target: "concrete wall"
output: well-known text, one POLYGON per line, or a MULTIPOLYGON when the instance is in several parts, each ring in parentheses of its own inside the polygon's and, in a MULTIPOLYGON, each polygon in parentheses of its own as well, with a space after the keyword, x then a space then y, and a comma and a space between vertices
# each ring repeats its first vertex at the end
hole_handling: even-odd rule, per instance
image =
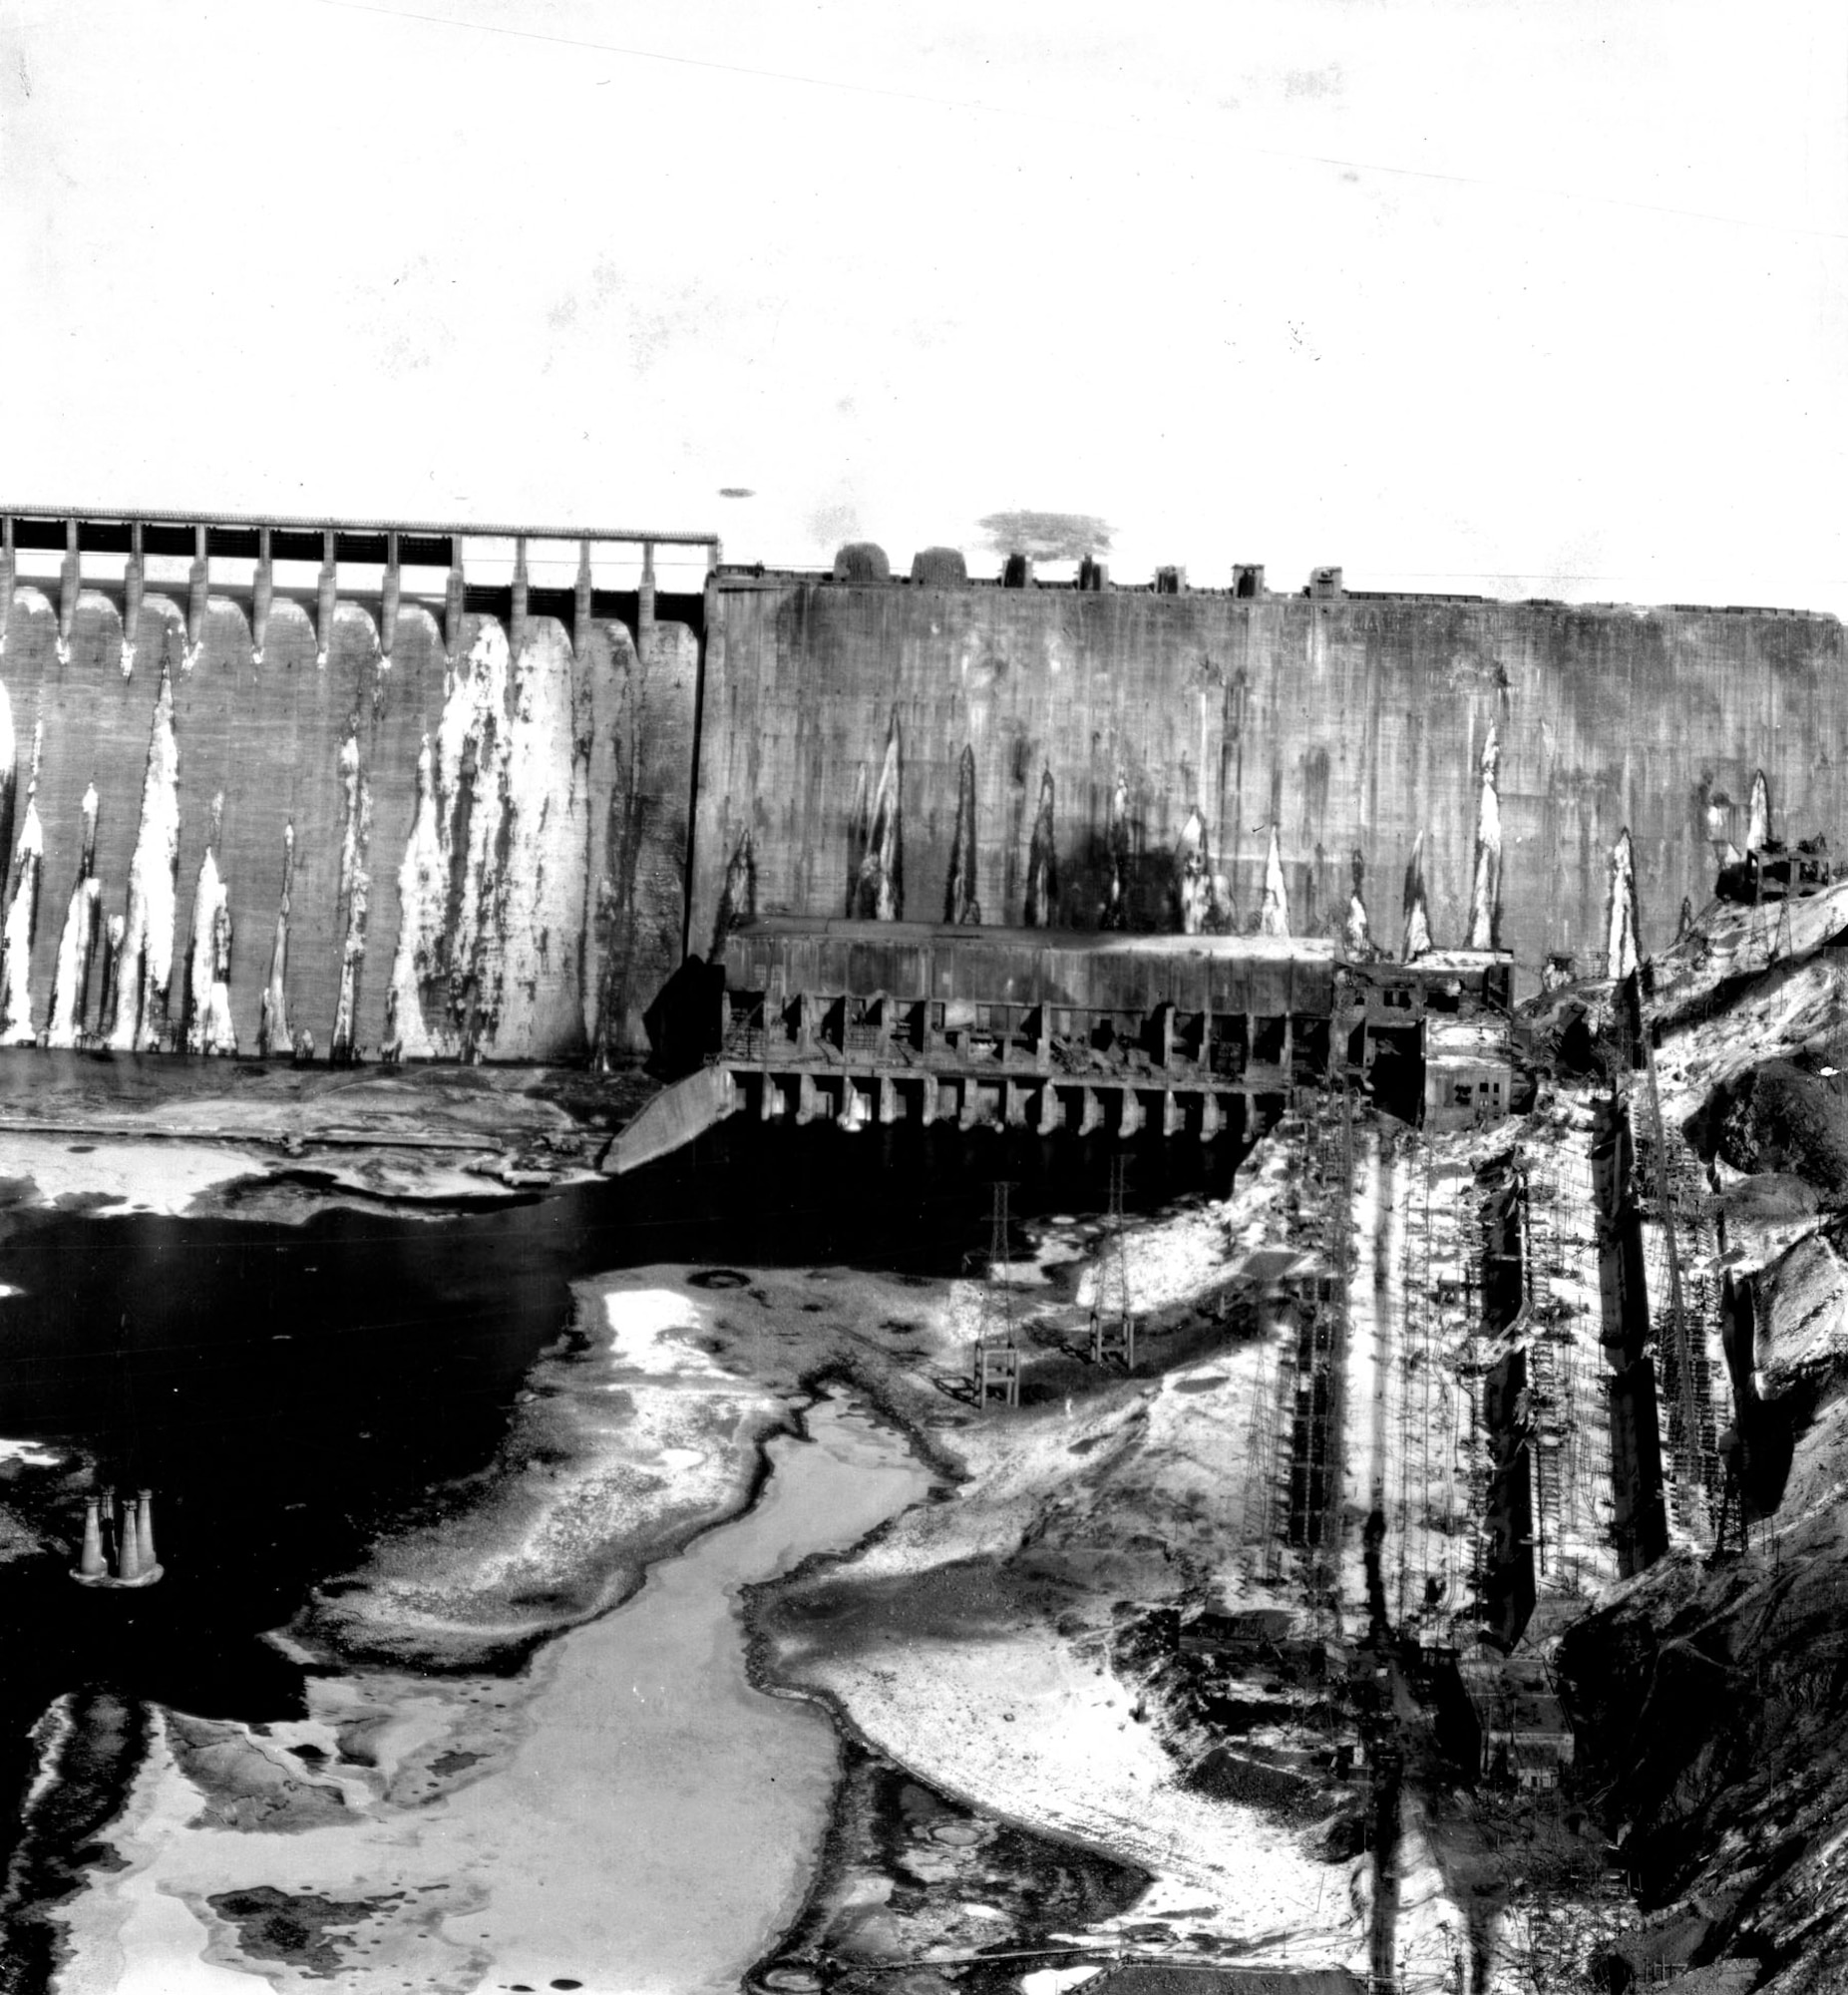
POLYGON ((1524 996, 1550 950, 1602 956, 1610 846, 1627 823, 1636 841, 1646 947, 1671 939, 1683 895, 1700 907, 1712 891, 1708 804, 1741 836, 1752 770, 1767 770, 1780 828, 1848 840, 1848 676, 1836 619, 1775 612, 1555 606, 1431 598, 1299 598, 858 585, 723 578, 712 591, 691 946, 707 949, 731 862, 748 830, 756 913, 845 914, 861 781, 876 787, 894 713, 903 743, 903 915, 942 920, 956 823, 959 758, 973 750, 978 851, 975 888, 984 923, 1019 923, 1044 773, 1052 774, 1057 923, 1092 927, 1108 893, 1111 802, 1120 780, 1127 803, 1132 926, 1173 926, 1177 845, 1196 810, 1236 928, 1255 922, 1272 822, 1278 824, 1294 930, 1318 933, 1346 912, 1351 851, 1363 853, 1373 935, 1397 948, 1404 867, 1423 828, 1431 921, 1439 947, 1466 941, 1481 753, 1492 720, 1501 740, 1502 942, 1515 951, 1524 996))
MULTIPOLYGON (((943 919, 967 750, 976 843, 965 881, 989 927, 1023 921, 1049 774, 1050 874, 1036 889, 1046 926, 1095 927, 1120 849, 1130 926, 1177 927, 1180 841, 1197 813, 1223 928, 1255 925, 1272 822, 1278 826, 1294 933, 1323 933, 1346 912, 1351 851, 1363 852, 1374 935, 1396 946, 1403 867, 1420 828, 1436 941, 1461 943, 1469 902, 1481 749, 1492 721, 1502 741, 1503 933, 1529 990, 1548 950, 1600 951, 1609 846, 1625 822, 1636 836, 1646 946, 1668 939, 1683 895, 1702 903, 1710 886, 1709 820, 1740 832, 1752 769, 1764 766, 1783 828, 1848 833, 1848 694, 1839 622, 1766 612, 1563 608, 1411 598, 1299 598, 726 579, 709 590, 707 656, 689 627, 595 616, 576 643, 558 619, 535 614, 518 659, 494 616, 468 615, 452 656, 428 608, 405 602, 388 661, 377 657, 376 601, 344 603, 322 660, 306 600, 277 595, 261 662, 253 660, 245 595, 214 592, 196 652, 187 645, 185 593, 150 583, 124 675, 121 587, 85 589, 63 645, 52 600, 30 584, 13 591, 0 673, 12 720, 14 800, 0 807, 0 843, 11 861, 40 728, 37 809, 45 849, 27 981, 31 1021, 48 1019, 89 783, 99 792, 98 868, 103 916, 126 912, 162 671, 170 678, 179 767, 169 1035, 184 1029, 193 897, 217 794, 233 938, 228 998, 239 1048, 254 1048, 282 885, 284 827, 295 835, 287 998, 290 1023, 328 1047, 349 974, 356 1044, 558 1059, 643 1045, 641 1014, 679 961, 683 926, 706 953, 722 912, 842 916, 858 879, 895 715, 902 752, 898 837, 884 848, 877 885, 909 920, 943 919), (687 881, 697 724, 696 861, 687 881)), ((85 1022, 96 1029, 102 978, 93 974, 85 1022)))
MULTIPOLYGON (((182 1030, 195 888, 218 794, 223 796, 218 854, 233 926, 229 1001, 239 1050, 254 1050, 283 883, 285 826, 295 836, 286 994, 289 1023, 329 1049, 347 959, 353 970, 353 1041, 376 1053, 394 1036, 413 1054, 479 1050, 494 1058, 578 1058, 600 1039, 619 1049, 645 1045, 639 1013, 680 960, 698 658, 694 634, 677 624, 649 625, 640 652, 623 622, 597 618, 575 644, 556 618, 533 616, 517 659, 495 617, 468 615, 453 658, 427 608, 404 604, 389 659, 378 655, 375 604, 343 603, 323 662, 317 656, 312 604, 276 597, 261 662, 253 661, 246 598, 215 591, 196 654, 186 644, 184 596, 150 586, 139 614, 131 672, 123 673, 122 590, 84 590, 64 647, 51 601, 36 587, 14 590, 0 666, 14 737, 10 850, 23 823, 35 728, 42 728, 36 807, 45 840, 40 905, 30 951, 31 1015, 42 1028, 51 1009, 62 931, 80 860, 83 792, 93 782, 100 802, 96 865, 104 918, 124 912, 162 679, 169 677, 179 762, 177 876, 170 1036, 182 1030)), ((85 1023, 99 1026, 101 968, 91 976, 85 1023)))

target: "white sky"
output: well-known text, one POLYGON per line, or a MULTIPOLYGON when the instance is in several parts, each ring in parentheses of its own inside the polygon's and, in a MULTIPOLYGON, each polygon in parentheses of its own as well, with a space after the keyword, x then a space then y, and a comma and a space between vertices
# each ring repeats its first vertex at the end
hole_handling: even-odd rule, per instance
POLYGON ((1848 8, 1826 1, 1301 0, 1186 7, 733 0, 257 0, 212 6, 133 0, 0 0, 0 348, 8 357, 0 437, 8 502, 529 520, 718 530, 728 559, 813 565, 852 535, 880 539, 901 569, 918 546, 946 541, 993 570, 976 521, 1011 506, 1100 514, 1115 528, 1114 573, 1138 581, 1162 561, 1223 587, 1233 560, 1266 561, 1273 587, 1297 588, 1312 563, 1341 562, 1353 587, 1848 606, 1848 8))

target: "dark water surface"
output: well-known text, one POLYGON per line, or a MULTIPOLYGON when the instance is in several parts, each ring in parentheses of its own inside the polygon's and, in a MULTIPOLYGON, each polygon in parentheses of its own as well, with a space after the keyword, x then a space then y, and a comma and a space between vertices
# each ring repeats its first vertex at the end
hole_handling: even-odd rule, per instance
MULTIPOLYGON (((12 1845, 21 1794, 35 1761, 27 1730, 59 1694, 169 1703, 201 1715, 277 1721, 300 1712, 301 1671, 257 1636, 289 1620, 318 1581, 353 1566, 375 1531, 438 1484, 489 1462, 530 1365, 568 1322, 573 1277, 654 1262, 830 1265, 946 1276, 987 1251, 990 1178, 1009 1177, 1016 1216, 1101 1209, 1111 1145, 1010 1132, 794 1130, 735 1124, 633 1177, 562 1191, 534 1203, 430 1219, 330 1207, 303 1225, 20 1211, 0 1216, 0 1279, 25 1293, 0 1301, 0 1435, 75 1446, 100 1459, 110 1480, 152 1488, 164 1582, 139 1594, 80 1589, 68 1577, 83 1516, 79 1483, 25 1472, 10 1493, 41 1526, 68 1533, 73 1554, 0 1569, 0 1843, 12 1845)), ((1231 1144, 1152 1141, 1136 1154, 1130 1202, 1146 1210, 1191 1192, 1225 1194, 1236 1154, 1231 1144)))

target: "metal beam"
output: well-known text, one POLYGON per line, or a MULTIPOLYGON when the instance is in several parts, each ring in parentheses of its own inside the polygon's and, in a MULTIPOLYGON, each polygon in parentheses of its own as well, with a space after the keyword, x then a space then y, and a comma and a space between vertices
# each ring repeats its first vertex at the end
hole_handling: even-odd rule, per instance
POLYGON ((212 509, 159 510, 0 504, 0 517, 11 519, 222 527, 240 527, 384 534, 395 532, 415 536, 532 539, 695 546, 719 549, 720 537, 713 533, 643 527, 616 528, 395 519, 363 519, 217 511, 212 509))

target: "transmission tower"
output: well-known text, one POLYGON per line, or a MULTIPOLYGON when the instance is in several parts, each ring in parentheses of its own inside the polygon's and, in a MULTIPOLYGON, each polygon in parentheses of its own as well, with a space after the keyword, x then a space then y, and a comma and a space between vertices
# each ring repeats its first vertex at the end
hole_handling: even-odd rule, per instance
POLYGON ((1136 1327, 1130 1304, 1124 1224, 1126 1158, 1119 1155, 1112 1157, 1106 1238, 1098 1269, 1090 1320, 1092 1363, 1102 1364, 1107 1356, 1122 1355, 1126 1369, 1133 1371, 1136 1361, 1136 1327), (1109 1294, 1114 1285, 1114 1302, 1109 1294))
POLYGON ((1717 1563, 1730 1552, 1745 1554, 1750 1550, 1749 1530, 1744 1508, 1744 1495, 1736 1453, 1729 1453, 1726 1460, 1724 1482, 1709 1562, 1717 1563))
POLYGON ((981 1295, 977 1334, 973 1350, 973 1373, 977 1404, 985 1409, 992 1394, 999 1394, 1007 1407, 1017 1407, 1019 1400, 1019 1353, 1016 1341, 1008 1242, 1010 1181, 992 1182, 991 1232, 987 1269, 981 1295))

